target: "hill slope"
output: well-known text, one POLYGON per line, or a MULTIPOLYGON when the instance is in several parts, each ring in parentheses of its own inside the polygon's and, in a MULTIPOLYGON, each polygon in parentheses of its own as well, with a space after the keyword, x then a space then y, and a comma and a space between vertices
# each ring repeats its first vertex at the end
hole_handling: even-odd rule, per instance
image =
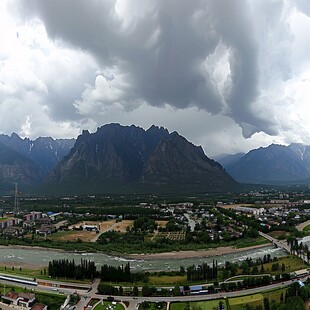
MULTIPOLYGON (((286 146, 273 144, 267 147, 252 150, 240 158, 236 161, 229 162, 225 167, 228 173, 238 181, 243 183, 278 184, 301 182, 310 177, 310 156, 309 147, 301 145, 294 145, 286 146)), ((225 160, 221 162, 225 163, 225 160)))

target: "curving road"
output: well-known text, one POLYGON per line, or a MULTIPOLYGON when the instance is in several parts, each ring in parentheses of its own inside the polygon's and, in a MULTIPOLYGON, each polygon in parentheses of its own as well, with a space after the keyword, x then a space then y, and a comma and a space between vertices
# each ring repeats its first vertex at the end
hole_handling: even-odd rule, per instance
MULTIPOLYGON (((143 297, 121 296, 114 296, 115 300, 123 301, 128 301, 129 305, 128 310, 137 309, 137 304, 146 301, 154 302, 159 301, 163 301, 168 303, 178 301, 205 301, 229 297, 233 297, 245 295, 253 294, 272 289, 281 288, 287 286, 297 280, 289 280, 261 287, 257 287, 240 291, 226 292, 216 293, 214 294, 181 296, 169 297, 143 297)), ((102 295, 96 294, 98 285, 101 279, 95 279, 91 285, 91 290, 89 291, 82 290, 71 288, 58 288, 58 292, 64 294, 69 295, 74 293, 78 293, 81 297, 80 301, 77 305, 76 310, 83 310, 84 308, 92 298, 107 299, 108 295, 102 295)), ((43 285, 39 285, 36 287, 14 282, 0 280, 1 285, 6 286, 9 282, 11 286, 12 285, 24 287, 41 291, 57 293, 54 287, 50 286, 43 285)), ((62 283, 55 281, 54 280, 54 286, 58 286, 62 283)), ((304 277, 301 281, 305 281, 308 277, 304 277)), ((74 283, 69 284, 74 286, 74 283)))

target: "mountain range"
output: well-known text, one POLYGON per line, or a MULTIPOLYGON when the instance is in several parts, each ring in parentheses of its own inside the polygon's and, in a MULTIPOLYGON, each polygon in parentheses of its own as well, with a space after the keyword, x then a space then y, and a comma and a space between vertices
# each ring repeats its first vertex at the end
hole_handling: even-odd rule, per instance
POLYGON ((75 139, 68 140, 64 139, 58 140, 49 137, 45 138, 41 137, 33 141, 27 138, 21 139, 15 132, 10 136, 0 135, 0 188, 10 187, 15 182, 27 188, 42 193, 65 194, 116 193, 202 193, 238 190, 240 186, 235 180, 228 175, 220 164, 205 155, 202 148, 194 145, 176 132, 170 133, 165 128, 153 126, 147 130, 134 126, 122 126, 118 124, 110 124, 99 127, 95 133, 84 131, 75 139))
POLYGON ((16 134, 14 133, 10 136, 4 135, 0 135, 0 184, 8 184, 16 182, 25 185, 31 186, 42 182, 49 173, 68 152, 73 147, 75 140, 73 139, 54 139, 50 137, 43 138, 41 137, 33 141, 27 138, 22 139, 16 134))
POLYGON ((171 133, 162 127, 152 126, 147 130, 134 126, 122 126, 118 124, 108 124, 99 128, 93 134, 85 130, 75 139, 54 139, 50 137, 40 137, 34 140, 26 138, 22 139, 15 132, 10 136, 0 134, 0 190, 13 189, 13 183, 18 183, 25 190, 45 194, 76 194, 123 193, 204 193, 234 191, 242 190, 240 183, 255 184, 275 184, 310 183, 310 146, 296 143, 286 146, 274 144, 249 151, 247 154, 242 153, 218 156, 214 161, 205 155, 202 147, 194 145, 176 132, 171 133))
POLYGON ((216 158, 233 178, 239 182, 243 183, 266 184, 276 184, 309 183, 310 179, 310 146, 297 143, 294 143, 287 146, 275 144, 272 144, 267 147, 262 147, 250 151, 246 154, 239 153, 234 155, 223 155, 216 158))
POLYGON ((237 189, 240 185, 228 175, 220 164, 208 158, 200 147, 194 145, 176 132, 170 133, 166 129, 153 126, 147 130, 134 126, 122 126, 118 124, 109 124, 99 128, 95 133, 84 132, 78 137, 74 146, 69 153, 51 172, 47 180, 48 188, 57 189, 58 193, 65 189, 69 192, 76 192, 77 190, 81 193, 98 192, 114 193, 141 192, 162 193, 217 192, 237 189))

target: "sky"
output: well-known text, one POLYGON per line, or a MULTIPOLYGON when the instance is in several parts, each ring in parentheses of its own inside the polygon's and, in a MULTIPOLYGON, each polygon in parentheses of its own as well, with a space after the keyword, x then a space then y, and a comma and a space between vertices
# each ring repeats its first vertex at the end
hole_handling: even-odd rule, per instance
POLYGON ((153 124, 178 132, 196 145, 202 145, 207 156, 214 157, 223 153, 232 154, 275 143, 283 144, 296 143, 310 144, 310 22, 310 0, 229 0, 59 0, 0 0, 0 133, 10 135, 13 131, 23 137, 34 139, 40 136, 51 136, 55 138, 75 138, 85 129, 95 133, 96 128, 108 123, 133 124, 147 129, 153 124))

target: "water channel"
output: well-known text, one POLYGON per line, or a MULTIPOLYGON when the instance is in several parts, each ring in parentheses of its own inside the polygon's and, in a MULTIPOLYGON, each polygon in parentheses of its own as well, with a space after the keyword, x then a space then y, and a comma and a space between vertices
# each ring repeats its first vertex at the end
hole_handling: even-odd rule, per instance
POLYGON ((40 249, 25 249, 5 247, 0 247, 0 263, 18 267, 25 264, 47 266, 49 261, 55 259, 74 259, 77 264, 82 259, 87 259, 94 262, 98 266, 105 264, 117 266, 130 262, 131 269, 134 271, 179 270, 180 265, 186 267, 195 264, 212 263, 213 259, 218 261, 219 265, 224 263, 226 261, 241 261, 249 257, 255 260, 260 257, 269 254, 273 257, 275 256, 279 257, 287 255, 284 250, 271 246, 267 246, 262 248, 243 251, 238 253, 202 258, 178 259, 152 259, 144 260, 142 254, 140 259, 129 259, 111 256, 101 253, 74 253, 40 249))

